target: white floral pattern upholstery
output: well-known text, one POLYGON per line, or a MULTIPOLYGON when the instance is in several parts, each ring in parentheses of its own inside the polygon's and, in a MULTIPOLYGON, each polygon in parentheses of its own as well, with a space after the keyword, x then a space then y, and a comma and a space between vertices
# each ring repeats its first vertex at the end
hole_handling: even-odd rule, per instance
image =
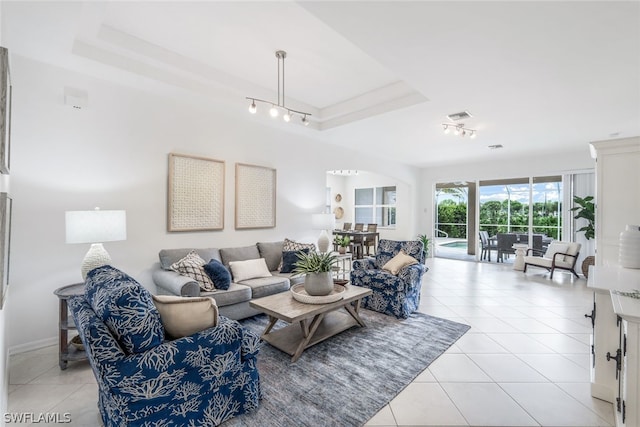
MULTIPOLYGON (((237 322, 221 316, 218 326, 172 341, 165 341, 143 352, 128 354, 111 330, 96 314, 85 295, 69 298, 69 305, 99 387, 99 399, 98 404, 105 427, 126 426, 139 426, 143 427, 177 425, 184 426, 217 426, 229 418, 258 408, 261 391, 256 359, 260 344, 259 337, 245 329, 237 322)), ((91 279, 95 286, 116 289, 120 279, 131 290, 137 282, 116 269, 107 266, 93 271, 91 279)), ((138 284, 139 289, 134 292, 140 296, 148 291, 138 284)))
POLYGON ((378 246, 375 259, 367 258, 354 261, 350 277, 353 285, 369 288, 373 291, 372 295, 363 298, 362 303, 363 307, 400 318, 408 318, 410 314, 417 310, 420 302, 420 298, 422 275, 428 270, 423 263, 423 244, 419 241, 396 241, 381 239, 378 246), (407 266, 401 269, 397 276, 382 269, 385 264, 401 251, 416 259, 418 263, 407 266))

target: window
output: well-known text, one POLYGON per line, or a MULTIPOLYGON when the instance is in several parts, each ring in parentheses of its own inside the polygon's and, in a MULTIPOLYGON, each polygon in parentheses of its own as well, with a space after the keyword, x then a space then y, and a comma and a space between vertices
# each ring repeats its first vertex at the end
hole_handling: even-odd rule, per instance
POLYGON ((364 224, 375 223, 380 227, 394 228, 396 224, 396 186, 389 186, 387 187, 379 187, 355 189, 355 222, 364 224))

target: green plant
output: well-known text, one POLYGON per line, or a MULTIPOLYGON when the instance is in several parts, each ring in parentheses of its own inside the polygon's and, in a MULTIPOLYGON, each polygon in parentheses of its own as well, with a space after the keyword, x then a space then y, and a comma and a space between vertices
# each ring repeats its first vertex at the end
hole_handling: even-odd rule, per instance
POLYGON ((582 198, 574 195, 573 199, 574 203, 578 205, 569 210, 574 211, 578 213, 573 217, 576 219, 582 218, 586 220, 588 224, 576 231, 584 231, 586 240, 591 239, 595 237, 595 203, 593 202, 594 196, 589 196, 582 198))
POLYGON ((423 251, 426 259, 429 255, 429 253, 430 243, 431 239, 424 234, 419 234, 417 237, 419 241, 423 242, 423 251))
POLYGON ((325 253, 320 253, 313 251, 308 253, 301 252, 296 255, 299 259, 295 264, 294 275, 301 275, 309 273, 317 273, 330 272, 337 260, 337 257, 329 252, 325 253))
POLYGON ((333 242, 335 244, 342 247, 346 247, 349 246, 350 242, 350 240, 349 236, 344 236, 336 235, 333 242))

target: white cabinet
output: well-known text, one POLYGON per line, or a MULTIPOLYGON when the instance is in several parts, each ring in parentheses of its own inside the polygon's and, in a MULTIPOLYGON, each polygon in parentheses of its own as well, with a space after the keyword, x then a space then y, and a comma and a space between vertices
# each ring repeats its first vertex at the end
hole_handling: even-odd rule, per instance
POLYGON ((587 287, 594 289, 594 326, 592 339, 591 372, 591 392, 593 396, 613 403, 616 416, 616 427, 640 427, 640 342, 640 299, 627 296, 640 289, 640 270, 623 268, 615 266, 591 266, 587 287))
POLYGON ((640 137, 591 142, 596 155, 596 231, 595 235, 596 245, 596 265, 602 266, 611 265, 618 265, 619 234, 624 230, 626 224, 640 224, 640 137))

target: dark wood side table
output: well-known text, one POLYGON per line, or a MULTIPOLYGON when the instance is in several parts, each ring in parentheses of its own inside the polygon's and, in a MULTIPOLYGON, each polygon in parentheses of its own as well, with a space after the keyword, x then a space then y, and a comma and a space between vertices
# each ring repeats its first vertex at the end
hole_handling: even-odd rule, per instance
POLYGON ((82 350, 77 349, 74 345, 69 346, 68 337, 68 331, 77 329, 73 320, 74 319, 69 317, 68 306, 68 298, 74 296, 84 294, 85 288, 84 283, 78 283, 61 287, 55 290, 54 293, 59 299, 59 365, 61 370, 66 370, 68 361, 79 361, 88 359, 86 353, 82 350))

